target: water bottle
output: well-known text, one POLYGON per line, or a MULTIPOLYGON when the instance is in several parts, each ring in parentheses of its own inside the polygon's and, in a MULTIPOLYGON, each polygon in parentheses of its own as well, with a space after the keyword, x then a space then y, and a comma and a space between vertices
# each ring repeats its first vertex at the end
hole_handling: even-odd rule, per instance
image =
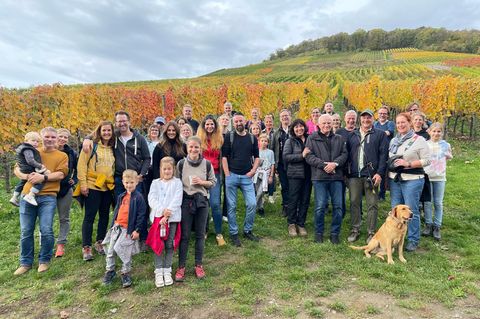
POLYGON ((160 237, 165 237, 166 235, 166 226, 162 224, 160 228, 160 237))

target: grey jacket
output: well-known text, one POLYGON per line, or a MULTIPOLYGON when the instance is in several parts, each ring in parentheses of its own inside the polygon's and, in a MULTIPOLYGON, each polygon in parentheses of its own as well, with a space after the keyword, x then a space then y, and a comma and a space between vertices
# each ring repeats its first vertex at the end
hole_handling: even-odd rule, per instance
POLYGON ((311 165, 312 171, 312 181, 328 181, 343 180, 344 173, 343 172, 348 156, 345 142, 342 136, 330 132, 327 136, 318 131, 308 137, 306 145, 311 151, 305 158, 307 163, 311 165), (327 174, 324 170, 327 162, 336 162, 338 165, 333 174, 327 174))

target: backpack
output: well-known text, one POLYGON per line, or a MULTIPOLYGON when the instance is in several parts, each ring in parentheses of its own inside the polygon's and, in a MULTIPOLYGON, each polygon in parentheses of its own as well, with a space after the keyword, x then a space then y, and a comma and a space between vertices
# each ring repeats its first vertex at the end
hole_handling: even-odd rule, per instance
MULTIPOLYGON (((184 164, 185 160, 185 157, 178 162, 179 168, 179 176, 180 180, 182 180, 184 164)), ((205 180, 208 180, 208 177, 212 169, 212 165, 211 162, 205 159, 206 163, 206 175, 205 180)))
MULTIPOLYGON (((87 169, 89 166, 89 164, 94 155, 96 155, 97 147, 98 149, 98 145, 97 143, 93 143, 92 151, 91 152, 89 158, 87 162, 87 169)), ((95 171, 96 169, 96 165, 98 161, 98 157, 96 156, 95 165, 95 171)))

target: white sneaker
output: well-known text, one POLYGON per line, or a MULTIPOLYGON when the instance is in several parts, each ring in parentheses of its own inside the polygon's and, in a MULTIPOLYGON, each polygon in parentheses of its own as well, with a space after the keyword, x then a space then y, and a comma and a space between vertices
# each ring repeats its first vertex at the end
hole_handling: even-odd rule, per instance
POLYGON ((9 201, 12 205, 19 207, 19 196, 14 194, 9 201))
POLYGON ((38 206, 37 201, 36 203, 35 195, 32 193, 30 192, 22 198, 28 203, 34 206, 38 206))
POLYGON ((272 196, 268 196, 268 200, 270 204, 274 204, 274 197, 272 196))
POLYGON ((222 219, 224 222, 228 223, 228 217, 227 216, 223 216, 222 219))
POLYGON ((167 269, 164 269, 164 282, 165 286, 168 286, 173 285, 174 282, 172 277, 171 268, 167 269))
MULTIPOLYGON (((165 286, 164 277, 164 269, 162 268, 158 269, 156 269, 154 273, 155 273, 155 283, 156 287, 160 288, 161 287, 165 286)), ((171 276, 170 274, 170 278, 171 280, 171 276)))

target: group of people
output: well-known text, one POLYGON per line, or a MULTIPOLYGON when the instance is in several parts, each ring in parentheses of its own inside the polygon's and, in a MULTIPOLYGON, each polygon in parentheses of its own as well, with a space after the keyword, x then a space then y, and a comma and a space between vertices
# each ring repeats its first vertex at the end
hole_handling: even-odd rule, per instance
POLYGON ((340 230, 346 211, 346 189, 350 198, 350 233, 347 240, 353 242, 359 239, 362 220, 362 197, 367 198, 366 237, 367 243, 376 231, 379 199, 385 198, 385 191, 389 186, 392 207, 398 204, 408 204, 413 212, 406 250, 415 251, 420 239, 420 202, 425 208, 425 227, 422 234, 440 239, 445 183, 446 160, 452 157, 450 145, 442 139, 443 125, 432 123, 427 131, 429 142, 421 135, 427 122, 423 113, 399 113, 394 123, 388 120, 389 110, 383 105, 378 111, 378 121, 374 121, 374 113, 368 109, 359 113, 360 121, 357 129, 357 112, 351 109, 345 113, 344 128, 329 101, 321 108, 313 108, 310 120, 293 119, 288 109, 280 110, 278 130, 274 128, 274 114, 267 114, 262 121, 259 108, 254 108, 248 121, 243 114, 233 111, 231 102, 225 102, 223 113, 218 116, 207 115, 200 123, 192 118, 192 106, 184 105, 181 118, 168 122, 160 115, 150 127, 146 137, 131 128, 129 114, 123 110, 115 113, 115 122, 103 121, 85 138, 79 156, 68 146, 69 130, 46 127, 39 133, 29 132, 17 150, 18 163, 14 173, 22 180, 10 201, 20 206, 21 243, 20 266, 14 273, 18 276, 29 271, 33 266, 35 221, 39 219, 41 238, 38 272, 48 270, 54 247, 53 221, 56 207, 59 213, 60 228, 55 257, 63 257, 69 226, 68 217, 73 197, 77 197, 84 207, 85 213, 82 225, 82 252, 84 261, 92 260, 95 254, 106 256, 106 270, 103 281, 106 285, 115 279, 115 258, 122 260, 121 277, 123 286, 129 288, 132 256, 149 246, 155 254, 155 283, 157 287, 167 286, 185 279, 188 248, 191 237, 195 233, 195 274, 197 278, 204 278, 203 255, 210 211, 218 246, 226 245, 222 230, 222 220, 227 219, 231 244, 238 247, 242 245, 237 219, 237 189, 242 192, 246 206, 242 239, 257 241, 261 239, 253 233, 255 215, 265 215, 264 200, 266 195, 272 203, 276 175, 281 186, 282 214, 287 218, 287 231, 290 236, 307 236, 306 223, 312 188, 314 193, 314 242, 323 243, 325 230, 324 221, 330 201, 332 218, 329 234, 332 244, 340 244, 340 230), (178 269, 172 277, 173 251, 179 247, 178 269), (91 239, 97 212, 99 216, 95 242, 91 239), (112 219, 109 224, 110 208, 115 207, 112 219), (435 218, 432 217, 432 205, 435 209, 435 218))

